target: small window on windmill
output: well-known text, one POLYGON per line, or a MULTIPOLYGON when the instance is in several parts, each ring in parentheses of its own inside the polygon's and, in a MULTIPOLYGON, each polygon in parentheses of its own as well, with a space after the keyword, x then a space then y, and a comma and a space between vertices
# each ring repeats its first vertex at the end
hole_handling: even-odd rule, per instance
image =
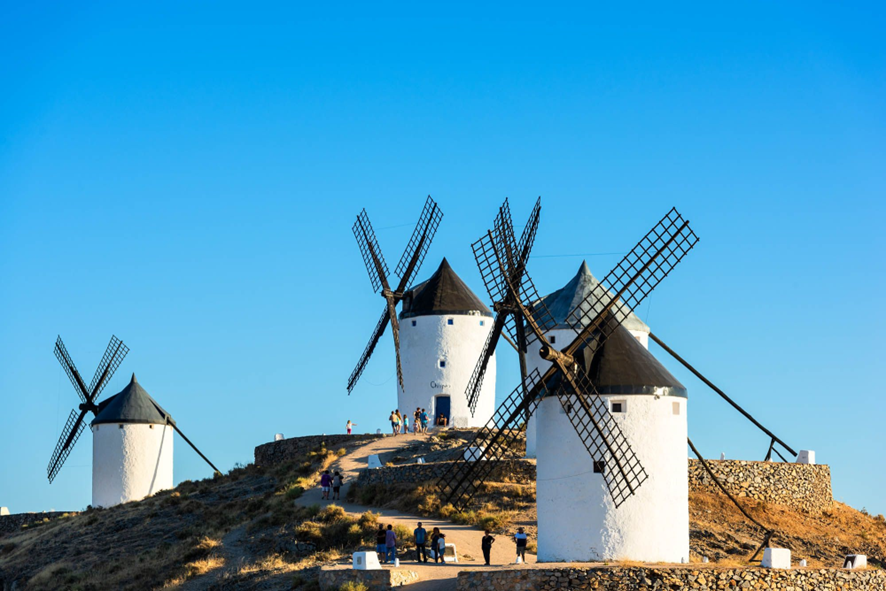
POLYGON ((626 413, 626 401, 613 401, 611 404, 611 413, 626 413))
POLYGON ((480 322, 479 320, 480 326, 485 326, 485 322, 484 320, 480 320, 480 322))
POLYGON ((672 411, 673 415, 680 415, 680 403, 676 401, 672 403, 672 411))
POLYGON ((149 429, 153 429, 154 427, 154 425, 153 424, 149 424, 149 429))
POLYGON ((123 429, 124 427, 124 425, 122 424, 120 424, 118 425, 120 429, 123 429))
POLYGON ((593 460, 593 472, 596 473, 603 474, 605 469, 605 462, 601 460, 593 460))
POLYGON ((556 342, 556 337, 554 336, 550 336, 550 342, 551 344, 555 344, 556 342))
POLYGON ((439 367, 441 368, 445 368, 446 366, 446 361, 444 360, 439 360, 439 367))
POLYGON ((449 325, 453 325, 454 324, 454 320, 450 318, 450 319, 447 320, 447 324, 449 325))
POLYGON ((411 323, 411 324, 414 328, 417 324, 417 321, 416 320, 412 320, 411 323))

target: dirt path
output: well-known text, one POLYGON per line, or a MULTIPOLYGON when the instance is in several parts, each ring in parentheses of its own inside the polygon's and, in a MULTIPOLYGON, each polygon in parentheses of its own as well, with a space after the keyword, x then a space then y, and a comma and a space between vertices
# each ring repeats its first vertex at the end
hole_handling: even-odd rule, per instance
MULTIPOLYGON (((401 568, 418 572, 420 581, 409 586, 417 591, 444 591, 455 590, 457 573, 463 570, 501 569, 503 565, 511 565, 516 559, 514 542, 506 535, 498 535, 492 551, 491 561, 494 566, 486 567, 483 563, 481 544, 482 532, 473 526, 457 525, 445 520, 425 518, 389 509, 381 509, 338 501, 324 501, 319 486, 305 492, 296 502, 304 506, 334 504, 340 505, 349 514, 358 515, 368 510, 379 513, 383 524, 402 525, 413 531, 420 520, 429 533, 436 526, 445 534, 447 543, 455 543, 459 559, 459 563, 435 564, 419 564, 413 561, 401 561, 401 568)), ((359 471, 367 467, 369 455, 378 454, 383 465, 396 451, 428 436, 412 434, 375 440, 344 456, 333 464, 331 470, 339 470, 345 479, 341 494, 343 500, 351 483, 356 481, 359 471)), ((535 563, 535 556, 527 555, 528 563, 535 563)), ((407 542, 399 541, 400 548, 409 547, 407 542)))

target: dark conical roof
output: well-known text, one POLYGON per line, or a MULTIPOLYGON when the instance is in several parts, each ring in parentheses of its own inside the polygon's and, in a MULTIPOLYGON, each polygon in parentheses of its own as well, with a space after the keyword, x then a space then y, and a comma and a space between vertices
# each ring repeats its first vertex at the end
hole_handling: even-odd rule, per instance
MULTIPOLYGON (((582 303, 588 295, 596 290, 598 298, 606 299, 604 294, 611 298, 612 294, 605 290, 591 272, 586 262, 583 261, 577 273, 564 287, 549 294, 540 299, 548 309, 556 322, 555 328, 572 328, 567 321, 572 311, 582 303)), ((650 332, 650 328, 631 311, 623 323, 628 330, 650 332)), ((585 310, 586 313, 592 310, 585 310)))
POLYGON ((91 424, 120 423, 175 424, 172 417, 141 387, 133 373, 130 383, 119 393, 110 397, 99 404, 97 415, 91 424))
POLYGON ((605 342, 600 352, 593 356, 585 347, 577 354, 580 364, 595 386, 600 395, 627 395, 652 394, 687 397, 686 388, 623 326, 618 326, 605 342))
POLYGON ((436 272, 426 281, 415 286, 404 295, 400 319, 428 315, 479 315, 492 317, 492 313, 452 269, 445 257, 436 272))

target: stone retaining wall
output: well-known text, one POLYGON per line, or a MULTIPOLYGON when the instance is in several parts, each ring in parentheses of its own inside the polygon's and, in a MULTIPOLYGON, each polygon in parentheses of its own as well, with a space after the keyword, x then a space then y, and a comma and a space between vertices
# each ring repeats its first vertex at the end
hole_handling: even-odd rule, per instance
POLYGON ((254 451, 255 465, 260 466, 266 466, 284 463, 299 457, 325 443, 326 447, 333 450, 347 443, 363 443, 382 438, 385 435, 373 434, 354 435, 341 434, 337 435, 328 435, 296 437, 267 443, 256 447, 254 451))
POLYGON ((881 591, 886 588, 886 571, 878 570, 804 569, 778 570, 758 568, 708 568, 674 567, 670 568, 642 567, 605 567, 563 568, 531 568, 489 571, 463 571, 458 574, 457 591, 505 591, 594 590, 598 591, 683 590, 714 590, 765 589, 776 591, 881 591))
MULTIPOLYGON (((820 513, 830 508, 833 501, 829 466, 773 462, 758 462, 735 460, 706 460, 709 466, 730 493, 737 497, 750 497, 761 501, 778 504, 802 511, 813 513, 820 513)), ((696 460, 689 460, 689 487, 691 491, 722 493, 700 462, 696 460)))
POLYGON ((20 531, 23 525, 30 525, 34 523, 42 522, 46 519, 51 520, 67 513, 77 513, 75 512, 43 512, 39 513, 24 513, 0 516, 0 536, 20 531))
MULTIPOLYGON (((407 464, 360 471, 357 481, 358 485, 380 484, 389 485, 400 483, 420 483, 440 478, 453 462, 436 462, 423 464, 407 464)), ((536 477, 536 469, 534 461, 526 460, 507 460, 501 462, 487 479, 494 481, 501 481, 507 478, 510 482, 523 483, 533 482, 536 477)))
POLYGON ((412 571, 396 568, 376 570, 356 570, 340 567, 338 568, 324 568, 320 570, 319 583, 321 591, 338 591, 342 585, 348 582, 362 583, 371 591, 382 591, 409 584, 418 580, 418 574, 412 571))

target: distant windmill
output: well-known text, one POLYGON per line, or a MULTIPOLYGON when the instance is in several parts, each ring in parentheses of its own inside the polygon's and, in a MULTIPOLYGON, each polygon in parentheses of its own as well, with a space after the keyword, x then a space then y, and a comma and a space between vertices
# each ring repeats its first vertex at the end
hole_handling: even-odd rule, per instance
MULTIPOLYGON (((479 450, 472 458, 455 461, 438 483, 442 501, 464 509, 480 486, 518 443, 522 423, 540 409, 543 432, 554 437, 539 449, 538 466, 539 555, 542 556, 541 539, 546 515, 564 511, 578 529, 556 533, 584 547, 566 558, 588 560, 598 533, 583 530, 615 530, 614 542, 606 548, 597 548, 602 556, 625 549, 625 531, 632 544, 638 534, 649 537, 648 528, 628 532, 619 523, 634 524, 644 508, 617 509, 650 478, 621 425, 633 430, 633 426, 613 416, 609 400, 598 392, 599 365, 610 336, 618 334, 618 346, 608 353, 617 355, 630 346, 642 347, 620 326, 632 311, 682 259, 698 240, 687 223, 673 208, 604 279, 604 285, 588 294, 569 314, 569 324, 578 336, 558 350, 548 339, 548 333, 557 323, 525 272, 525 259, 510 255, 518 249, 507 209, 502 207, 493 230, 474 245, 475 258, 486 283, 496 285, 502 296, 493 300, 510 302, 513 307, 509 312, 519 317, 527 330, 527 338, 540 342, 539 356, 551 363, 546 371, 532 370, 499 407, 491 421, 477 433, 474 445, 479 450), (581 447, 590 455, 587 471, 596 473, 606 500, 591 491, 571 491, 575 505, 564 507, 560 489, 571 487, 567 477, 544 482, 545 465, 574 461, 582 456, 581 447)), ((672 478, 679 464, 670 460, 682 458, 682 473, 685 482, 685 429, 681 432, 678 425, 666 434, 667 441, 676 440, 680 447, 668 446, 667 475, 653 479, 653 488, 659 491, 658 482, 672 478)), ((655 444, 654 438, 638 441, 643 448, 655 444)), ((652 414, 665 420, 664 407, 652 414)), ((658 406, 660 395, 647 396, 658 406)), ((678 417, 685 424, 685 404, 678 417)), ((652 474, 661 474, 658 466, 652 467, 652 474)), ((646 559, 642 552, 634 558, 646 559)), ((688 528, 685 549, 688 554, 688 528)), ((643 411, 637 417, 649 416, 643 411)))
POLYGON ((113 336, 90 384, 86 386, 59 336, 56 342, 54 352, 81 399, 81 404, 71 412, 48 465, 47 472, 50 483, 55 479, 86 426, 86 415, 91 412, 95 417, 91 424, 93 432, 93 506, 108 506, 142 498, 160 490, 172 487, 172 469, 173 429, 219 474, 217 469, 181 431, 173 419, 140 385, 133 374, 131 381, 121 392, 97 404, 96 401, 129 351, 122 341, 113 336))
POLYGON ((379 340, 390 321, 394 340, 398 381, 401 388, 404 386, 401 366, 399 325, 396 307, 403 298, 406 289, 419 270, 432 241, 443 215, 442 211, 434 200, 428 196, 421 214, 412 235, 394 272, 401 279, 396 288, 392 289, 388 279, 389 271, 365 209, 358 216, 353 228, 374 291, 380 291, 386 302, 385 308, 361 357, 349 378, 347 388, 349 395, 360 377, 379 340))

